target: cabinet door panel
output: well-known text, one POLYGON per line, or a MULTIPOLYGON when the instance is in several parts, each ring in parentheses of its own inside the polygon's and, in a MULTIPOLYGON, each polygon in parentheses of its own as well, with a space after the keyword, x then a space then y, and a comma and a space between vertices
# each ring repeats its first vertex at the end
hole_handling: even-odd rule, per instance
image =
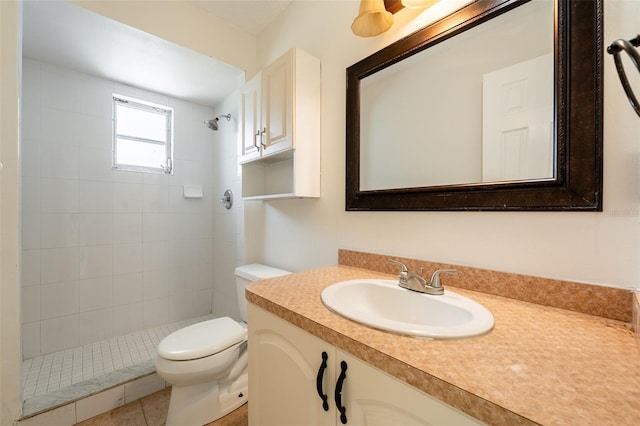
POLYGON ((333 406, 330 399, 330 411, 324 411, 321 399, 316 391, 316 380, 319 368, 322 363, 322 352, 328 352, 328 361, 324 376, 323 385, 324 391, 330 395, 328 387, 333 385, 335 350, 332 346, 286 322, 278 319, 260 309, 250 305, 249 316, 250 347, 249 354, 249 386, 250 390, 249 421, 250 425, 273 426, 324 425, 335 425, 335 416, 333 406))
POLYGON ((290 55, 286 55, 275 62, 263 71, 263 109, 262 111, 263 131, 265 131, 265 142, 264 155, 269 155, 292 147, 292 140, 291 129, 293 117, 292 110, 292 86, 293 82, 292 73, 292 65, 293 61, 290 55))
MULTIPOLYGON (((443 426, 450 425, 454 426, 477 425, 483 424, 476 420, 432 397, 382 372, 358 359, 338 350, 337 359, 346 361, 348 366, 343 389, 343 403, 346 407, 347 425, 385 426, 392 425, 415 426, 443 426)), ((338 418, 337 425, 341 424, 338 418)))
POLYGON ((261 101, 261 76, 259 74, 245 84, 241 92, 241 99, 242 139, 243 147, 241 162, 245 162, 259 157, 260 153, 260 139, 261 119, 260 115, 261 101))

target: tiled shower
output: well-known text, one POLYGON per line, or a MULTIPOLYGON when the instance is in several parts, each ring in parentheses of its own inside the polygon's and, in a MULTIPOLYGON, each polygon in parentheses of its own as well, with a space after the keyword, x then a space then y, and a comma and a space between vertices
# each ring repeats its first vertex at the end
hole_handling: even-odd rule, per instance
MULTIPOLYGON (((238 219, 241 215, 241 204, 226 211, 217 200, 225 189, 238 190, 239 184, 236 162, 237 120, 215 133, 201 124, 219 112, 212 108, 131 87, 25 57, 23 67, 23 106, 21 147, 22 293, 22 350, 24 360, 53 353, 70 352, 95 343, 209 314, 237 316, 233 271, 239 257, 238 219), (175 107, 174 175, 163 175, 112 170, 112 92, 175 107), (183 185, 201 185, 205 196, 201 199, 183 198, 183 185)), ((235 117, 237 106, 231 95, 224 103, 235 117)))

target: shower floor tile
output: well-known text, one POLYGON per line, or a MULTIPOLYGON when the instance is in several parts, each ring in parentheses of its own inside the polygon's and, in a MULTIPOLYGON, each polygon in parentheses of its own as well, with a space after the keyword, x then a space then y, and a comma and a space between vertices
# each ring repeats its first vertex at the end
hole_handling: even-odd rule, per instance
MULTIPOLYGON (((205 316, 147 329, 82 346, 29 359, 23 361, 21 370, 23 397, 25 404, 41 399, 53 394, 59 394, 61 390, 72 387, 77 385, 80 392, 83 384, 100 382, 100 377, 115 377, 117 372, 123 370, 136 371, 135 367, 146 363, 152 371, 153 360, 157 354, 156 349, 160 341, 170 333, 188 325, 216 317, 211 314, 205 316)), ((118 383, 108 383, 113 386, 118 383)), ((87 395, 76 395, 82 397, 87 395)))

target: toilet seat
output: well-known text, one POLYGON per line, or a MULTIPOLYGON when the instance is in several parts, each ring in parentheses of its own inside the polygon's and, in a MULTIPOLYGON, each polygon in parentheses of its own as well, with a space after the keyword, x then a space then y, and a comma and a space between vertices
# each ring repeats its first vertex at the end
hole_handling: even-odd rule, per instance
POLYGON ((163 339, 158 346, 158 355, 166 360, 179 361, 184 361, 193 360, 213 355, 223 351, 230 347, 243 341, 246 339, 246 331, 242 326, 232 319, 228 317, 222 317, 188 326, 172 333, 163 339))

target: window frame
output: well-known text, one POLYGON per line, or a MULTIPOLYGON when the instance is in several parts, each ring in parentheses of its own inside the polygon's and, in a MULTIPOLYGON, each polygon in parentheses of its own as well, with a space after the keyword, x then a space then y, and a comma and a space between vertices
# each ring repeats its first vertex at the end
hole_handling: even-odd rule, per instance
POLYGON ((174 108, 132 97, 113 93, 112 96, 112 170, 142 172, 160 174, 173 174, 173 148, 174 108), (117 133, 117 113, 116 111, 118 106, 122 106, 143 111, 164 115, 166 126, 166 142, 158 140, 138 137, 117 133), (118 139, 165 146, 165 163, 157 167, 153 167, 131 164, 117 163, 118 139))

